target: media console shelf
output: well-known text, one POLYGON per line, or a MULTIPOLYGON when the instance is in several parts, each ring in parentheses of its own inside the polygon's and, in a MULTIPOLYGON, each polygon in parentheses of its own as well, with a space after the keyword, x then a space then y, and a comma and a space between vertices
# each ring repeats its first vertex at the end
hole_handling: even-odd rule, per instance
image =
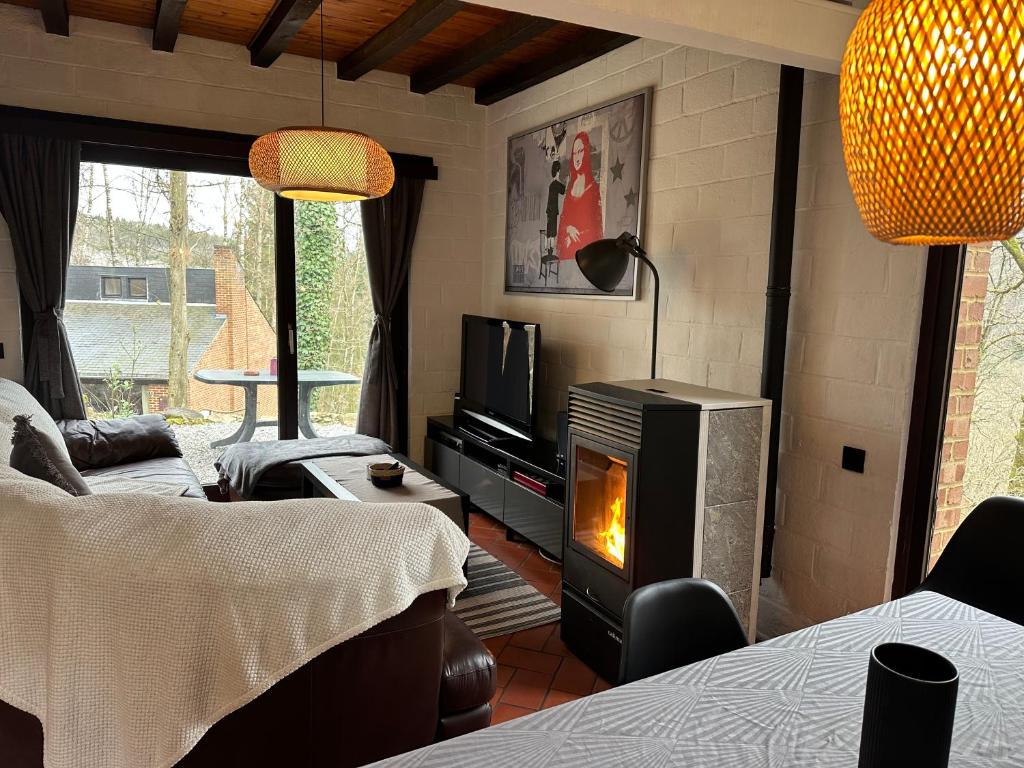
POLYGON ((514 438, 487 440, 484 436, 456 428, 452 416, 428 417, 427 435, 425 439, 425 463, 428 469, 467 494, 475 507, 503 523, 506 527, 537 545, 547 554, 561 561, 563 552, 565 475, 559 470, 556 444, 543 440, 525 441, 514 438), (547 497, 512 479, 516 471, 550 484, 547 497))

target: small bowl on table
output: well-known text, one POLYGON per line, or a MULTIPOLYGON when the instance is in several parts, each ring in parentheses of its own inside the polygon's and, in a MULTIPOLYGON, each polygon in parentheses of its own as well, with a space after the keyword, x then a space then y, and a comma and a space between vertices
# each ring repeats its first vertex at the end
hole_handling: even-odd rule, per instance
POLYGON ((405 468, 400 462, 386 462, 384 463, 372 463, 367 465, 367 477, 373 485, 379 488, 394 488, 402 485, 405 468))

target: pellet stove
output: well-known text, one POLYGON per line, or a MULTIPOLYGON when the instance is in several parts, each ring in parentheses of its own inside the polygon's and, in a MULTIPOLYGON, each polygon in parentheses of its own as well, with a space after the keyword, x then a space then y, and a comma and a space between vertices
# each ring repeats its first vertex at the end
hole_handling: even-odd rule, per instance
POLYGON ((759 398, 660 379, 574 385, 569 388, 566 521, 563 573, 561 637, 570 650, 608 680, 617 680, 621 649, 623 609, 627 596, 638 587, 671 578, 698 576, 717 582, 731 598, 752 639, 756 622, 767 437, 771 403, 759 398))

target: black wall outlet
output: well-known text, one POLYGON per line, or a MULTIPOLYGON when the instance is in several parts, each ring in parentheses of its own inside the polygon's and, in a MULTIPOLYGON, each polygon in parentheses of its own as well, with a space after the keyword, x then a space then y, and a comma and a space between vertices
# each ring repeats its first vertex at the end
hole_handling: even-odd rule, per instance
POLYGON ((849 471, 863 474, 865 469, 866 450, 848 446, 843 446, 842 461, 842 468, 849 471))

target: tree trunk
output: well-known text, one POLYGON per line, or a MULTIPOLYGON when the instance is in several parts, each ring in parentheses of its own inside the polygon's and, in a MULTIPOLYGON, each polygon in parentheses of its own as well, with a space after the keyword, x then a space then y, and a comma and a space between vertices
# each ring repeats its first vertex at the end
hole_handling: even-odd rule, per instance
MULTIPOLYGON (((1016 435, 1016 450, 1014 459, 1011 467, 1008 488, 1008 494, 1016 496, 1024 497, 1024 413, 1022 413, 1018 431, 1016 435)), ((1024 401, 1024 395, 1022 395, 1022 401, 1024 401)))
POLYGON ((117 252, 114 228, 114 221, 112 212, 111 191, 107 166, 106 164, 101 164, 104 190, 105 204, 106 223, 108 246, 112 265, 116 265, 118 256, 117 252))
POLYGON ((187 173, 179 171, 171 171, 169 193, 170 220, 168 281, 170 310, 170 339, 168 369, 168 400, 170 407, 188 407, 188 357, 189 333, 187 313, 186 272, 190 256, 188 237, 188 194, 187 173))

